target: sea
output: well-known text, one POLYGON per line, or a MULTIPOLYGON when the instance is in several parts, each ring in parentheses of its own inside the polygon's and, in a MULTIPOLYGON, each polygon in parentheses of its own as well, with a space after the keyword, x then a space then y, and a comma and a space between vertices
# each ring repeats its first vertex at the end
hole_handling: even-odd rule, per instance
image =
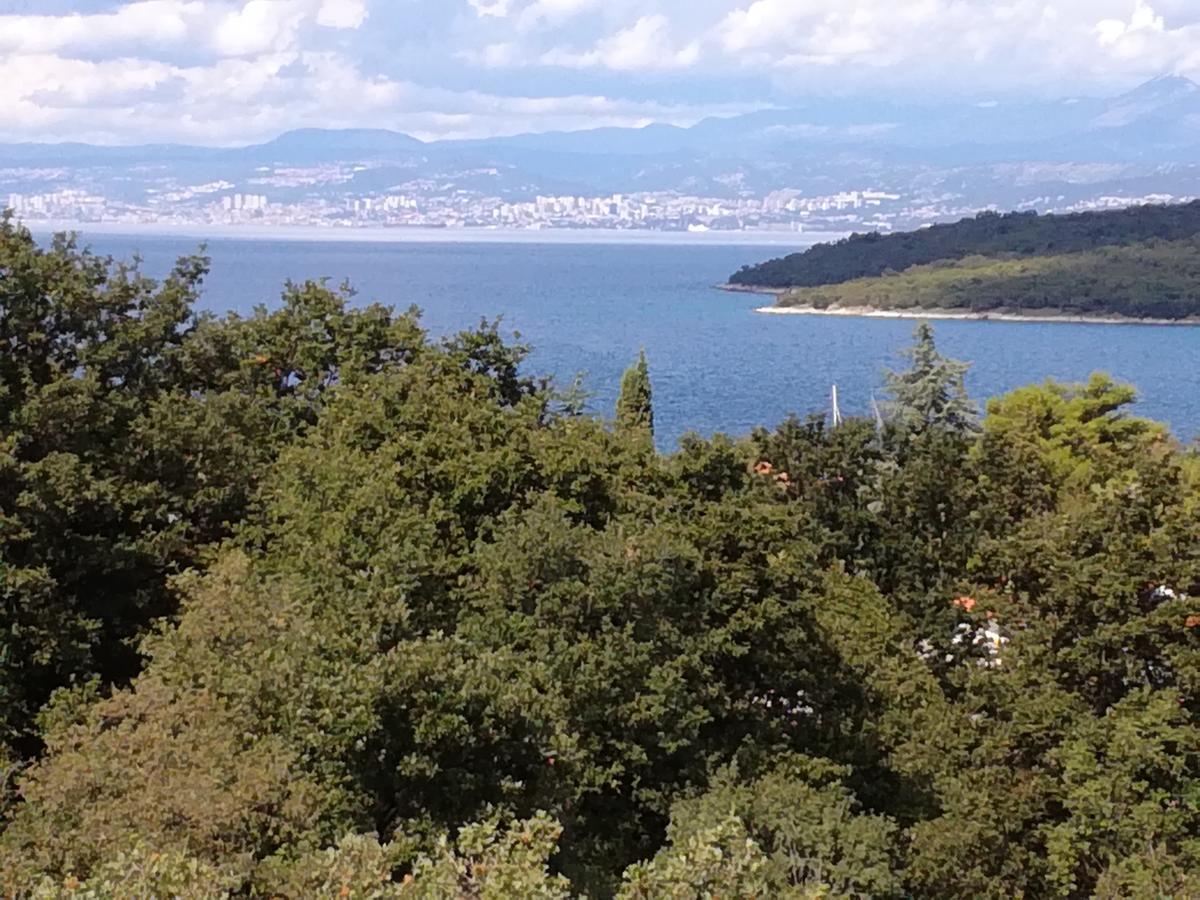
MULTIPOLYGON (((884 400, 884 371, 905 366, 901 351, 911 342, 912 320, 762 315, 753 311, 771 299, 714 289, 740 267, 780 255, 814 239, 798 234, 766 243, 675 240, 646 241, 582 236, 566 241, 523 238, 361 240, 345 235, 307 238, 90 233, 84 225, 80 240, 96 251, 126 259, 140 255, 145 273, 161 277, 177 257, 203 249, 213 262, 201 306, 216 312, 247 312, 258 305, 277 306, 285 280, 325 279, 354 286, 357 302, 379 301, 401 308, 420 306, 425 328, 441 336, 499 317, 502 329, 533 348, 526 365, 528 373, 550 375, 563 386, 582 374, 592 412, 611 415, 622 373, 644 348, 652 376, 657 442, 670 451, 685 433, 745 435, 758 426, 773 427, 791 414, 828 413, 834 384, 844 415, 869 415, 873 398, 884 400)), ((933 324, 943 353, 972 363, 966 387, 982 408, 991 397, 1043 380, 1079 381, 1100 370, 1137 387, 1140 398, 1134 412, 1168 423, 1183 441, 1200 437, 1200 327, 941 321, 933 324)))

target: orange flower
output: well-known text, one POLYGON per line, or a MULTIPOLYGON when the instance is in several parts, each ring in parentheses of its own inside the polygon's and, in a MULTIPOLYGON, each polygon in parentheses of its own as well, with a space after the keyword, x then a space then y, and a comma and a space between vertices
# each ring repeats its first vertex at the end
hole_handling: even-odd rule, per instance
POLYGON ((755 473, 761 476, 767 476, 774 473, 774 467, 769 461, 760 461, 754 468, 755 473))
POLYGON ((791 481, 789 473, 783 472, 777 475, 775 479, 780 488, 785 489, 791 485, 791 481))
POLYGON ((958 607, 969 613, 973 611, 976 605, 976 601, 973 597, 965 596, 960 596, 953 601, 953 605, 958 607))
POLYGON ((1192 615, 1187 618, 1185 626, 1190 629, 1200 628, 1200 615, 1192 615))

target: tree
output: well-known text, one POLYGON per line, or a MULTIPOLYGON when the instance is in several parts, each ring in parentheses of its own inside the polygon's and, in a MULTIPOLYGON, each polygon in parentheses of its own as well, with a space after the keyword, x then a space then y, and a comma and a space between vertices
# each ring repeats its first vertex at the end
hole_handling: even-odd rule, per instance
MULTIPOLYGON (((845 284, 924 266, 941 268, 969 256, 1001 261, 1018 254, 1026 258, 1059 254, 1078 257, 1101 248, 1122 248, 1153 241, 1183 241, 1200 235, 1200 202, 1184 204, 1139 206, 1123 210, 1087 212, 1065 215, 1039 215, 1030 211, 1001 214, 986 211, 954 223, 942 223, 915 231, 882 235, 877 232, 855 234, 835 242, 814 245, 806 251, 743 269, 731 277, 731 283, 782 288, 845 284)), ((1121 291, 1125 285, 1113 284, 1114 290, 1121 291)))
POLYGON ((915 345, 904 353, 911 362, 909 370, 888 372, 886 376, 887 388, 892 398, 890 409, 893 422, 903 430, 915 433, 931 429, 942 429, 954 432, 967 432, 975 427, 977 410, 966 394, 964 379, 969 365, 943 356, 937 351, 932 327, 926 322, 921 322, 914 331, 915 345))
POLYGON ((130 688, 59 719, 46 736, 50 754, 22 780, 23 803, 1 841, 4 855, 30 870, 85 879, 110 853, 146 845, 184 854, 269 889, 273 860, 353 834, 424 835, 428 843, 500 808, 524 819, 543 809, 565 828, 555 864, 579 889, 603 896, 614 891, 624 867, 657 853, 673 801, 749 747, 762 756, 840 746, 872 711, 847 700, 858 690, 816 617, 825 597, 806 519, 788 508, 785 494, 750 481, 745 460, 728 441, 693 447, 675 470, 664 471, 636 434, 615 433, 592 421, 549 414, 550 398, 531 386, 510 391, 503 349, 484 336, 424 349, 407 365, 335 386, 317 419, 271 466, 235 542, 198 574, 177 580, 182 615, 142 643, 148 664, 130 688), (810 719, 792 706, 764 702, 773 694, 809 700, 827 713, 810 719))
MULTIPOLYGON (((8 655, 0 657, 6 720, 43 751, 30 759, 4 753, 0 891, 17 896, 542 897, 852 896, 961 897, 1193 896, 1200 856, 1200 459, 1158 426, 1125 413, 1133 391, 1106 380, 1028 388, 993 401, 979 431, 961 412, 961 374, 921 332, 912 377, 897 376, 907 413, 881 432, 863 420, 830 430, 820 416, 742 438, 685 436, 675 454, 655 453, 644 417, 625 427, 584 416, 546 383, 523 375, 524 347, 508 345, 492 323, 437 342, 383 308, 352 309, 321 284, 289 287, 281 309, 241 319, 188 316, 155 333, 166 287, 142 285, 130 312, 110 268, 64 247, 44 259, 15 237, 9 313, 32 321, 9 365, 0 454, 0 562, 8 655), (132 639, 127 680, 100 661, 132 639), (38 356, 38 328, 62 346, 38 356), (113 358, 127 376, 99 377, 113 358)), ((629 393, 649 398, 643 357, 629 393)))
POLYGON ((619 428, 635 432, 640 431, 653 435, 654 428, 651 384, 646 356, 643 349, 637 362, 626 371, 622 379, 616 410, 616 421, 619 428))
MULTIPOLYGON (((853 774, 851 768, 808 757, 789 755, 771 760, 772 769, 756 778, 740 778, 735 766, 717 773, 706 793, 695 799, 680 801, 673 810, 667 837, 676 849, 694 842, 711 829, 719 832, 728 818, 733 815, 766 859, 754 870, 766 885, 765 896, 900 896, 903 889, 895 843, 899 828, 884 816, 863 815, 859 801, 841 780, 853 774)), ((663 865, 662 855, 655 862, 663 865)))
POLYGON ((712 826, 694 830, 675 839, 651 861, 630 867, 623 876, 625 882, 617 896, 621 900, 689 900, 693 898, 771 896, 771 885, 766 875, 767 859, 741 821, 730 813, 712 826))
POLYGON ((7 217, 0 221, 0 740, 25 757, 38 751, 32 720, 54 690, 98 675, 104 685, 124 684, 141 668, 135 644, 151 622, 175 610, 167 579, 197 562, 208 546, 229 536, 248 508, 263 474, 280 450, 314 424, 331 389, 366 374, 407 365, 425 342, 414 314, 398 316, 380 305, 349 309, 350 294, 321 284, 287 285, 278 310, 257 309, 250 317, 203 315, 193 309, 209 263, 199 256, 182 259, 161 283, 145 277, 133 266, 95 255, 62 235, 43 248, 7 217))

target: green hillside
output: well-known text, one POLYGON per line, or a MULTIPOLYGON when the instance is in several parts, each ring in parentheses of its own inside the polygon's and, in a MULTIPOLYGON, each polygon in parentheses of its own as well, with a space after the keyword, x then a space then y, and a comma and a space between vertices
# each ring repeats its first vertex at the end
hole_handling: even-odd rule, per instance
POLYGON ((1200 201, 1184 205, 1134 207, 1127 210, 1044 216, 1033 213, 983 213, 957 223, 937 225, 917 231, 887 235, 875 233, 855 235, 835 243, 817 245, 801 253, 744 268, 729 279, 731 284, 746 287, 781 288, 819 286, 878 276, 944 260, 951 261, 976 256, 997 257, 1051 255, 1081 252, 1108 246, 1127 246, 1152 240, 1183 240, 1200 235, 1200 201))
POLYGON ((1124 247, 1108 247, 1093 251, 1005 260, 978 256, 914 267, 906 271, 830 285, 793 289, 779 298, 780 307, 866 307, 885 310, 941 309, 980 312, 996 311, 1127 317, 1179 320, 1200 316, 1200 238, 1182 241, 1156 241, 1124 247))

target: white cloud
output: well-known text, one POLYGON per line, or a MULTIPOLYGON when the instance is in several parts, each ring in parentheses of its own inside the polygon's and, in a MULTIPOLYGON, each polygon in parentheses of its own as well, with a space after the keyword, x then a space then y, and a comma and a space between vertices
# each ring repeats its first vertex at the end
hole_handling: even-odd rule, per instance
POLYGON ((90 0, 86 7, 106 11, 60 15, 0 14, 0 114, 10 138, 182 139, 221 143, 258 138, 299 125, 382 125, 421 133, 467 135, 657 120, 683 122, 698 111, 714 111, 705 101, 716 83, 736 85, 736 92, 785 104, 787 96, 825 91, 959 93, 976 100, 1004 93, 1109 93, 1165 71, 1200 76, 1200 0, 374 0, 90 0), (653 84, 658 103, 622 101, 621 96, 646 97, 653 84), (638 73, 665 72, 672 76, 636 82, 638 73))
POLYGON ((316 23, 320 26, 337 29, 358 29, 363 25, 368 15, 366 3, 362 0, 324 0, 318 10, 316 17, 316 23))
POLYGON ((286 48, 293 45, 297 32, 307 13, 304 3, 291 0, 249 0, 239 9, 230 10, 219 19, 214 31, 212 41, 214 49, 222 56, 248 56, 286 48))
POLYGON ((527 27, 548 21, 553 24, 561 22, 583 12, 603 8, 603 0, 467 0, 467 5, 475 11, 477 18, 505 19, 517 12, 520 26, 527 27))
POLYGON ((406 88, 402 83, 365 76, 335 54, 285 52, 248 58, 228 57, 210 65, 181 67, 153 61, 122 59, 94 62, 51 56, 17 56, 0 60, 0 116, 15 124, 9 135, 18 139, 167 140, 227 143, 270 136, 300 125, 353 126, 388 113, 404 99, 406 88))
POLYGON ((1117 19, 1104 19, 1096 25, 1095 30, 1101 46, 1114 46, 1124 38, 1146 32, 1161 33, 1166 30, 1164 18, 1156 13, 1154 9, 1147 4, 1138 0, 1128 21, 1117 19))
POLYGON ((740 8, 730 12, 720 27, 725 47, 728 51, 736 53, 751 48, 758 48, 787 37, 796 24, 811 14, 799 4, 789 3, 785 0, 758 0, 746 8, 740 8))
POLYGON ((459 54, 459 59, 489 68, 506 68, 520 66, 523 60, 522 49, 516 42, 504 42, 487 45, 478 51, 465 51, 459 54))
POLYGON ((1107 63, 1112 66, 1145 74, 1155 74, 1169 71, 1200 72, 1200 23, 1193 20, 1173 27, 1166 16, 1145 0, 1134 0, 1131 11, 1126 19, 1114 18, 1101 20, 1095 26, 1093 32, 1095 43, 1107 63))
POLYGON ((47 54, 0 57, 0 118, 9 123, 7 140, 82 140, 100 142, 176 141, 210 144, 235 144, 267 139, 287 130, 307 126, 337 128, 369 125, 405 131, 421 138, 474 137, 539 130, 610 126, 640 126, 657 120, 689 125, 707 116, 743 112, 756 107, 743 105, 700 105, 631 101, 594 94, 569 93, 561 96, 506 95, 474 90, 450 90, 365 74, 337 52, 289 51, 246 57, 228 57, 203 65, 183 66, 154 61, 123 58, 94 62, 47 54))
POLYGON ((697 41, 680 48, 673 45, 668 18, 662 15, 643 16, 633 25, 597 42, 593 49, 583 53, 574 53, 562 50, 551 50, 541 56, 540 60, 543 64, 579 68, 601 67, 617 71, 639 71, 675 68, 686 68, 695 64, 700 59, 700 47, 697 41))
MULTIPOLYGON (((757 0, 748 6, 731 11, 717 27, 716 33, 728 54, 739 54, 748 51, 765 51, 773 54, 773 59, 810 58, 821 63, 845 59, 865 60, 879 55, 916 54, 953 56, 957 46, 944 42, 942 32, 956 32, 966 22, 987 15, 988 6, 959 0, 912 0, 905 2, 890 0, 798 0, 757 0)), ((1005 5, 991 4, 993 11, 1005 5)))
POLYGON ((1136 64, 1140 61, 1154 60, 1158 64, 1187 65, 1187 58, 1195 59, 1200 31, 1195 25, 1189 29, 1168 30, 1164 17, 1147 3, 1137 0, 1129 19, 1108 19, 1100 21, 1095 27, 1095 34, 1098 44, 1110 59, 1136 64))
POLYGON ((477 15, 481 17, 487 17, 504 18, 508 16, 511 8, 510 0, 468 0, 468 4, 475 10, 477 15))
POLYGON ((535 0, 522 14, 522 22, 527 25, 544 21, 559 22, 584 12, 603 7, 603 0, 535 0))
POLYGON ((116 59, 100 62, 61 58, 50 53, 7 58, 0 62, 0 110, 29 109, 35 106, 51 110, 110 105, 127 101, 131 97, 160 88, 174 77, 177 70, 164 63, 127 59, 116 59))
POLYGON ((1178 0, 1157 0, 1172 6, 1173 15, 1160 14, 1153 0, 855 0, 754 0, 729 11, 712 30, 726 57, 740 59, 745 66, 803 70, 846 65, 851 76, 863 68, 891 68, 902 81, 922 76, 928 86, 944 89, 951 84, 1052 88, 1076 87, 1085 80, 1103 81, 1126 80, 1170 69, 1194 69, 1200 58, 1200 27, 1194 15, 1182 22, 1178 0))
POLYGON ((181 0, 141 0, 121 7, 110 13, 87 15, 76 14, 61 16, 37 15, 0 15, 0 51, 35 53, 48 53, 67 49, 97 47, 130 42, 171 43, 182 41, 204 11, 204 3, 181 0))
POLYGON ((219 55, 242 56, 294 47, 299 31, 307 22, 333 29, 358 29, 367 18, 366 0, 178 0, 135 0, 106 13, 60 15, 0 15, 0 52, 44 53, 101 51, 110 47, 127 47, 145 54, 168 48, 210 51, 219 55))

